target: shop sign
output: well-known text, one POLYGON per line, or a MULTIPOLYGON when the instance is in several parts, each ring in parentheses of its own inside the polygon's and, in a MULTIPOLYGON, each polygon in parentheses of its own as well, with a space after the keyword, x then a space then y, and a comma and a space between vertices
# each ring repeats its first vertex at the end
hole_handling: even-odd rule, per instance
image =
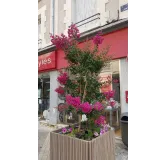
POLYGON ((56 67, 55 54, 55 50, 54 52, 46 53, 48 54, 40 55, 38 58, 38 71, 42 71, 51 69, 55 69, 56 67))
MULTIPOLYGON (((102 93, 107 92, 111 90, 112 90, 111 84, 109 83, 105 83, 105 84, 101 86, 100 90, 102 93)), ((110 79, 107 79, 110 77, 111 79, 112 75, 110 74, 108 75, 100 76, 100 80, 98 81, 102 82, 106 82, 110 79)))
POLYGON ((128 3, 126 4, 121 6, 120 9, 121 7, 121 12, 123 12, 127 10, 128 10, 128 3))

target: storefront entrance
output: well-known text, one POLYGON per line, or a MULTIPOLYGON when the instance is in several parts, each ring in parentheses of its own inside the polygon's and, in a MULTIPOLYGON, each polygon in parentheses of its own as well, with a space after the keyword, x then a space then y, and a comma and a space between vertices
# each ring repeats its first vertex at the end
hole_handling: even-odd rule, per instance
POLYGON ((44 111, 49 109, 50 95, 50 78, 49 73, 43 73, 45 74, 40 74, 38 77, 38 116, 42 117, 43 115, 43 113, 44 111))

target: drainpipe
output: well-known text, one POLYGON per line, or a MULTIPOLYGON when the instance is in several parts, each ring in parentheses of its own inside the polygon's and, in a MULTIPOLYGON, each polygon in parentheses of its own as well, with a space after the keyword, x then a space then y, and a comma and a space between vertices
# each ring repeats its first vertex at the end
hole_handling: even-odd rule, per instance
POLYGON ((52 32, 51 30, 53 36, 55 33, 54 34, 55 22, 55 0, 51 0, 52 12, 52 16, 51 14, 52 20, 52 32))

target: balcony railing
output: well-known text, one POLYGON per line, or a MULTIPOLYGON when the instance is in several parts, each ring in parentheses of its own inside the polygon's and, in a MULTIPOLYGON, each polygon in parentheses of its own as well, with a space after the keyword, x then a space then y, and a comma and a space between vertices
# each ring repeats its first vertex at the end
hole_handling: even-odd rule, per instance
POLYGON ((80 33, 82 33, 97 27, 100 25, 100 13, 98 13, 96 14, 91 16, 87 18, 75 23, 80 31, 80 33))

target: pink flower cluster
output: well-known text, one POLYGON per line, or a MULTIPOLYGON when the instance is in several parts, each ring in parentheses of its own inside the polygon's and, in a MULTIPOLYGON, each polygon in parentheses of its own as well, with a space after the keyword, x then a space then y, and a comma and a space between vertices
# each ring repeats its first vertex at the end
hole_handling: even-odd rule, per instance
POLYGON ((66 72, 63 73, 62 72, 58 78, 57 77, 58 82, 62 85, 65 85, 68 79, 68 76, 66 72))
POLYGON ((59 86, 56 90, 55 88, 55 92, 56 92, 62 95, 66 92, 65 91, 63 87, 59 86))
POLYGON ((112 106, 110 107, 114 107, 116 103, 115 100, 111 100, 110 105, 112 106))
POLYGON ((101 135, 108 131, 110 127, 109 124, 105 124, 101 126, 104 127, 100 129, 100 135, 101 135))
POLYGON ((93 42, 94 44, 98 46, 100 43, 101 45, 104 39, 101 35, 100 37, 101 33, 100 31, 95 37, 94 35, 93 42))
POLYGON ((73 97, 70 95, 66 95, 66 100, 67 104, 72 106, 76 108, 77 109, 78 109, 81 103, 81 101, 80 97, 73 97))
POLYGON ((74 38, 75 39, 80 38, 80 34, 78 29, 75 24, 72 24, 68 30, 68 37, 70 38, 74 38))
POLYGON ((104 109, 103 105, 99 102, 96 102, 94 105, 94 109, 98 111, 100 111, 104 109))
POLYGON ((92 110, 92 105, 91 105, 87 102, 83 103, 80 105, 80 107, 83 113, 90 113, 92 110))
POLYGON ((107 119, 103 116, 100 116, 96 121, 95 119, 95 124, 100 125, 104 125, 105 123, 105 119, 107 119))
POLYGON ((113 91, 104 92, 104 94, 108 101, 109 100, 111 99, 109 98, 113 98, 115 94, 115 93, 114 89, 113 91))
POLYGON ((62 50, 68 49, 69 46, 72 45, 72 40, 80 37, 79 31, 75 24, 72 24, 68 30, 68 37, 63 34, 60 35, 62 36, 54 35, 56 36, 52 35, 50 36, 51 38, 52 45, 53 44, 55 45, 57 49, 64 49, 62 50))
POLYGON ((57 49, 67 49, 68 48, 70 43, 70 39, 66 36, 63 34, 60 35, 62 36, 54 35, 56 36, 51 35, 51 40, 52 44, 54 44, 55 45, 57 49))

